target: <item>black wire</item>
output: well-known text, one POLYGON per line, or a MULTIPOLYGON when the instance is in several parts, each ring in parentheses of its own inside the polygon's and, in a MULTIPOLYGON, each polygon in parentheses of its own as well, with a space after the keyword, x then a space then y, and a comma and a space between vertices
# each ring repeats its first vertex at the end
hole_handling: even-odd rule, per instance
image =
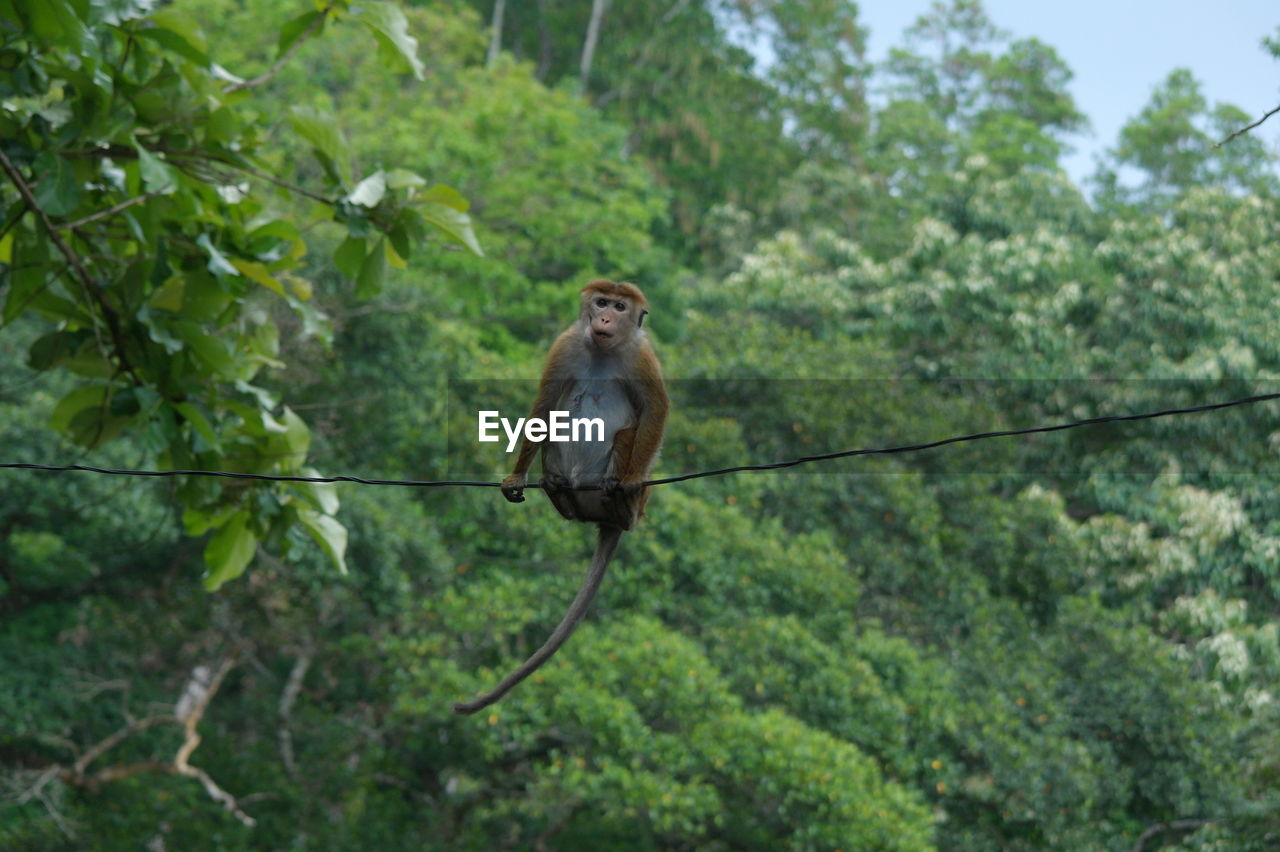
MULTIPOLYGON (((656 486, 739 472, 783 469, 809 463, 866 455, 884 455, 922 451, 956 443, 987 439, 1058 431, 1113 422, 1134 421, 1209 411, 1279 399, 1280 393, 1269 393, 1218 403, 1135 414, 1105 416, 1053 425, 984 432, 947 438, 931 442, 888 447, 847 450, 770 463, 729 467, 647 481, 643 485, 656 486)), ((501 483, 469 480, 444 480, 432 481, 372 479, 350 476, 314 477, 193 470, 154 471, 104 468, 82 465, 46 465, 30 463, 0 463, 1 469, 24 469, 57 472, 79 471, 111 475, 151 477, 201 476, 280 482, 336 483, 347 482, 368 485, 382 485, 414 487, 498 487, 501 483)), ((539 483, 529 483, 525 488, 541 488, 539 483)), ((599 490, 588 486, 576 490, 599 490)))
POLYGON ((496 487, 499 483, 483 481, 432 481, 372 479, 343 475, 328 477, 315 477, 227 472, 223 471, 186 470, 158 471, 102 468, 83 465, 45 465, 29 463, 0 463, 0 468, 27 469, 57 472, 80 471, 104 474, 146 477, 202 476, 264 481, 324 483, 348 482, 369 485, 385 485, 419 487, 467 486, 476 487, 496 487))
POLYGON ((1059 431, 1110 422, 1133 421, 1208 411, 1278 399, 1280 393, 1270 393, 1219 403, 1136 414, 1104 416, 1055 425, 985 432, 948 438, 931 442, 881 448, 841 451, 767 464, 745 465, 704 472, 691 473, 647 482, 646 485, 668 484, 727 473, 788 468, 802 464, 863 455, 882 455, 921 451, 951 444, 993 438, 1059 431))

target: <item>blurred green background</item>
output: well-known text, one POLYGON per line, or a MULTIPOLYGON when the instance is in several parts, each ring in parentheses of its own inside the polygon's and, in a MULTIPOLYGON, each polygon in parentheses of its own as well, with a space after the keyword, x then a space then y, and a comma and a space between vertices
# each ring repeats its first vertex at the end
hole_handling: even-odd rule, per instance
MULTIPOLYGON (((676 402, 657 472, 666 474, 1274 392, 1280 360, 1280 190, 1275 153, 1253 134, 1215 145, 1252 115, 1205 98, 1191 73, 1173 69, 1079 187, 1059 167, 1069 135, 1087 126, 1052 44, 1006 38, 975 0, 938 3, 873 67, 856 5, 838 0, 688 0, 362 3, 268 0, 0 0, 0 265, 0 460, 426 479, 504 469, 501 447, 451 439, 475 432, 474 411, 450 404, 450 382, 491 382, 519 417, 549 341, 575 315, 578 287, 597 275, 636 281, 654 305, 648 324, 676 402), (767 70, 741 45, 754 40, 772 51, 767 70)), ((487 687, 541 642, 572 597, 592 547, 592 530, 562 522, 538 494, 517 508, 489 489, 418 489, 130 479, 6 470, 0 480, 0 847, 8 849, 1265 849, 1280 837, 1280 507, 1275 499, 1276 403, 1243 409, 662 486, 622 547, 588 620, 550 665, 485 714, 455 719, 449 704, 487 687)), ((1280 59, 1280 31, 1256 35, 1280 59)))

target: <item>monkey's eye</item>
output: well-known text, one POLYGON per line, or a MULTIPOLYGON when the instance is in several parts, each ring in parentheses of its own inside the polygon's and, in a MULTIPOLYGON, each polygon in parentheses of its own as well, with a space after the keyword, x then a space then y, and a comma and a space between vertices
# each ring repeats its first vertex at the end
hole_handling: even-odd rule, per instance
POLYGON ((624 302, 619 301, 615 305, 616 310, 620 312, 624 312, 628 305, 624 302))
POLYGON ((607 306, 608 304, 607 300, 603 298, 598 298, 595 303, 596 307, 603 308, 607 306))

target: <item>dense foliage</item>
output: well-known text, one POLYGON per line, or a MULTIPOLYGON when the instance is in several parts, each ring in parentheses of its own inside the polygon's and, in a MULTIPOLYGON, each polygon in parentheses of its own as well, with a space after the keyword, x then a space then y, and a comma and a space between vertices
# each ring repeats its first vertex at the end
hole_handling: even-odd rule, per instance
MULTIPOLYGON (((465 394, 480 379, 518 411, 549 339, 574 311, 577 286, 597 274, 638 281, 654 303, 651 327, 676 402, 660 466, 669 473, 1239 397, 1277 389, 1280 191, 1274 155, 1253 135, 1213 144, 1249 119, 1235 106, 1207 103, 1191 73, 1175 69, 1121 133, 1085 188, 1072 184, 1057 162, 1085 120, 1066 88, 1072 72, 1046 42, 1009 40, 974 0, 935 3, 879 68, 866 62, 856 5, 832 0, 641 0, 637 3, 279 0, 0 0, 0 460, 404 478, 497 478, 507 464, 499 446, 477 444, 465 394)), ((0 848, 801 849, 1272 848, 1280 834, 1280 543, 1274 403, 1244 409, 663 486, 623 547, 591 616, 553 663, 485 714, 456 719, 449 703, 484 688, 543 638, 574 593, 592 538, 535 499, 513 508, 495 492, 1 472, 0 508, 0 848)))

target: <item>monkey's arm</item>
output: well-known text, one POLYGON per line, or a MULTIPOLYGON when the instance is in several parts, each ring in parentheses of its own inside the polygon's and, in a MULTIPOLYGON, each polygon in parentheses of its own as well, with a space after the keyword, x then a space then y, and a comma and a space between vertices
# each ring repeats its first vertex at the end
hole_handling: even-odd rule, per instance
MULTIPOLYGON (((552 407, 567 389, 567 384, 571 379, 562 367, 569 344, 567 332, 557 339, 550 352, 540 381, 538 393, 532 406, 529 418, 548 419, 552 407)), ((524 502, 523 490, 527 483, 527 473, 541 446, 525 437, 522 442, 513 472, 501 482, 502 494, 511 502, 524 502)))
POLYGON ((649 473, 660 448, 670 404, 657 360, 651 350, 646 350, 638 364, 638 376, 633 385, 633 392, 637 398, 637 424, 629 452, 619 459, 621 467, 617 474, 619 482, 624 485, 633 485, 642 481, 649 473))

